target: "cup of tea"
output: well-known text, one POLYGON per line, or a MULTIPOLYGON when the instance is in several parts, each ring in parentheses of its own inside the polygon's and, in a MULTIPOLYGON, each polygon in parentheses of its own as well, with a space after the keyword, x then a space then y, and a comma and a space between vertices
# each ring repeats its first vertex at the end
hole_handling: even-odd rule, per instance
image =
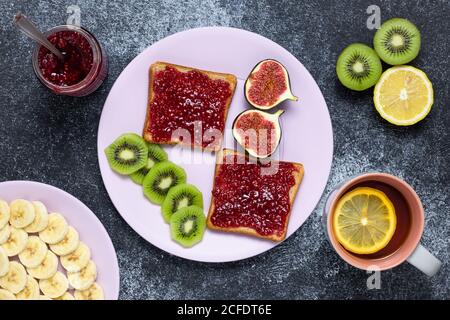
POLYGON ((352 178, 338 185, 329 195, 324 208, 323 217, 323 224, 331 244, 340 257, 348 263, 363 270, 385 270, 393 268, 406 261, 414 266, 429 276, 432 276, 438 272, 442 263, 424 247, 420 243, 424 227, 424 210, 420 199, 411 186, 401 179, 387 173, 367 173, 352 178))

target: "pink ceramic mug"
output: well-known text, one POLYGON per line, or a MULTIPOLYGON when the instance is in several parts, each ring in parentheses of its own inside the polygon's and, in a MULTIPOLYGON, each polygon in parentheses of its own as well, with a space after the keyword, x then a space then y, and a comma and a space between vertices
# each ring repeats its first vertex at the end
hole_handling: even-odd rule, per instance
POLYGON ((330 194, 327 200, 324 210, 323 220, 328 236, 330 242, 338 254, 348 263, 358 268, 366 270, 384 270, 392 268, 406 261, 407 261, 429 276, 436 274, 440 268, 441 262, 419 243, 423 232, 424 224, 424 210, 421 202, 415 191, 404 181, 392 175, 383 173, 367 173, 350 179, 336 187, 330 194), (386 247, 375 254, 367 255, 360 255, 349 252, 339 243, 334 234, 333 230, 332 221, 333 213, 339 200, 344 194, 359 186, 372 187, 383 191, 390 199, 393 203, 396 210, 397 220, 397 227, 394 236, 386 247))

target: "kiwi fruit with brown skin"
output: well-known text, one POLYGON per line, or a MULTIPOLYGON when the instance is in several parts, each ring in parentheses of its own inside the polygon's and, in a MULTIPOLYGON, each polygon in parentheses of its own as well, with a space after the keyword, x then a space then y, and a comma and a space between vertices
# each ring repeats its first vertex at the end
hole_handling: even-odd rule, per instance
POLYGON ((104 150, 111 168, 119 174, 128 175, 133 173, 144 167, 146 163, 148 154, 148 149, 146 143, 139 135, 132 133, 127 133, 120 136, 104 150))
POLYGON ((145 177, 154 165, 160 162, 168 159, 168 156, 162 147, 156 144, 147 143, 148 150, 148 154, 147 161, 144 167, 135 172, 130 175, 130 178, 137 184, 141 185, 145 177))
POLYGON ((393 65, 399 65, 408 63, 417 57, 420 50, 421 42, 421 36, 419 31, 415 25, 407 19, 399 18, 393 18, 383 23, 380 28, 376 33, 373 42, 375 50, 381 59, 388 64, 393 65))
POLYGON ((357 91, 363 91, 375 85, 381 76, 382 70, 381 62, 378 56, 374 50, 366 45, 361 43, 354 43, 345 48, 340 55, 336 64, 336 73, 341 83, 348 88, 357 91))
POLYGON ((146 197, 152 202, 159 205, 163 203, 166 196, 170 189, 175 186, 186 182, 186 174, 183 168, 180 167, 171 162, 166 160, 158 163, 151 169, 143 181, 143 190, 146 197))

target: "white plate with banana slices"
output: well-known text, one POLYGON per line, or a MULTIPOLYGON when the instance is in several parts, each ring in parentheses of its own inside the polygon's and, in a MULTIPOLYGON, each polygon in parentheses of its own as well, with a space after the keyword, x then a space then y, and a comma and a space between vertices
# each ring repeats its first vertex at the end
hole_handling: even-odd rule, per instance
POLYGON ((102 224, 91 210, 75 197, 55 187, 41 183, 28 181, 0 182, 0 300, 20 299, 25 300, 118 300, 119 290, 119 270, 117 258, 111 239, 102 224))

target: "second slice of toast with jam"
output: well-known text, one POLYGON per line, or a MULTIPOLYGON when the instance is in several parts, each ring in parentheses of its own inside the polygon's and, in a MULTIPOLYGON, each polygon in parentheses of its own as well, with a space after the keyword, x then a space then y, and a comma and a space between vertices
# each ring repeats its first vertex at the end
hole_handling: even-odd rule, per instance
POLYGON ((143 136, 146 141, 159 144, 180 144, 208 150, 219 150, 222 142, 227 115, 237 83, 235 75, 202 70, 163 62, 155 62, 150 66, 149 75, 149 92, 147 113, 143 136))
POLYGON ((217 154, 217 159, 212 197, 207 220, 207 226, 211 229, 220 231, 241 233, 275 241, 281 241, 285 239, 290 215, 295 198, 303 177, 304 171, 303 165, 298 163, 279 161, 274 161, 264 164, 251 160, 245 155, 229 149, 225 149, 217 154))

